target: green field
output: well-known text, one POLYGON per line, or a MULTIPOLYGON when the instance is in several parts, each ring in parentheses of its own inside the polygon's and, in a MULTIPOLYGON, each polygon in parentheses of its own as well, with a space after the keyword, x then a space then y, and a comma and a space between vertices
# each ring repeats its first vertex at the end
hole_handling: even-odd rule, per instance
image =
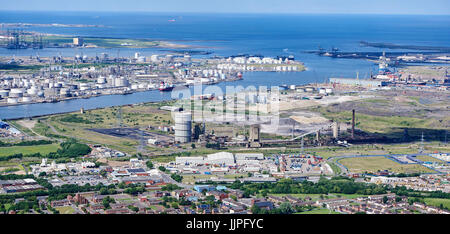
MULTIPOLYGON (((143 48, 154 47, 160 45, 160 41, 153 41, 142 39, 141 40, 135 39, 122 39, 106 38, 102 38, 84 37, 84 44, 93 44, 99 47, 108 48, 128 47, 129 48, 143 48), (125 43, 130 45, 121 45, 125 43)), ((52 43, 64 44, 66 43, 73 44, 73 37, 61 36, 46 36, 42 38, 52 43)))
POLYGON ((8 156, 10 155, 22 153, 24 155, 28 155, 36 153, 41 153, 41 155, 45 155, 51 152, 56 152, 59 147, 59 144, 48 144, 50 145, 45 145, 25 146, 18 146, 4 147, 0 147, 0 157, 3 156, 8 156))
POLYGON ((424 198, 424 202, 428 205, 436 207, 438 207, 442 204, 444 208, 445 209, 450 210, 450 199, 432 198, 424 198))
POLYGON ((380 170, 388 170, 392 172, 399 173, 429 173, 433 172, 433 171, 421 165, 417 164, 400 164, 382 156, 378 156, 374 157, 366 157, 350 158, 346 158, 339 160, 340 163, 348 168, 350 172, 359 173, 370 172, 374 173, 380 170))
POLYGON ((341 214, 338 212, 332 211, 328 209, 322 208, 324 209, 315 209, 310 211, 298 212, 294 214, 341 214))
POLYGON ((367 195, 353 194, 339 194, 332 193, 328 194, 268 194, 270 195, 280 197, 284 197, 288 195, 296 198, 303 199, 303 200, 307 197, 311 198, 312 201, 322 200, 321 196, 325 199, 344 198, 350 199, 354 199, 360 197, 367 197, 367 195))
POLYGON ((54 208, 60 212, 60 214, 73 214, 75 212, 74 208, 73 208, 70 206, 64 206, 62 207, 56 207, 54 208))
POLYGON ((438 159, 433 157, 424 155, 419 155, 421 156, 416 156, 416 158, 424 162, 436 162, 443 163, 444 161, 438 159))
MULTIPOLYGON (((76 138, 85 143, 100 144, 127 153, 136 153, 138 141, 130 138, 122 138, 109 135, 103 134, 88 130, 90 128, 114 128, 118 126, 117 115, 119 108, 115 107, 86 111, 84 114, 74 112, 69 114, 55 115, 48 117, 41 118, 39 123, 32 129, 39 134, 51 137, 56 135, 65 136, 76 138)), ((161 111, 151 104, 146 104, 142 105, 126 106, 122 107, 122 127, 142 127, 153 126, 170 125, 173 121, 168 111, 161 111)), ((165 152, 157 148, 146 147, 148 151, 159 153, 165 152)), ((171 149, 165 149, 166 152, 171 152, 171 149)))

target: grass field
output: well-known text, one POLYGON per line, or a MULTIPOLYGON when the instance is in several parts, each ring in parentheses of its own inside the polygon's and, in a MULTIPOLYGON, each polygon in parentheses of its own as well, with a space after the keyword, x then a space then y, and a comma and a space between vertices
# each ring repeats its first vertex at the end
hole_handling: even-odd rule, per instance
POLYGON ((378 156, 376 157, 368 157, 350 158, 346 158, 339 160, 340 163, 348 168, 350 172, 358 173, 371 172, 376 172, 380 170, 388 170, 392 172, 399 173, 417 173, 415 172, 424 173, 429 173, 433 171, 421 165, 415 164, 401 164, 393 161, 382 156, 378 156))
POLYGON ((56 207, 54 208, 60 212, 60 214, 73 214, 75 212, 74 208, 73 208, 70 206, 64 206, 62 207, 56 207))
MULTIPOLYGON (((118 126, 117 115, 119 108, 115 107, 86 111, 85 114, 75 113, 56 115, 42 118, 39 123, 34 126, 33 130, 41 135, 50 136, 58 135, 76 138, 83 142, 88 143, 101 144, 126 153, 136 153, 138 141, 133 139, 117 137, 103 134, 88 130, 90 128, 113 128, 118 126), (81 119, 81 122, 71 121, 69 117, 74 117, 71 119, 81 119), (68 119, 70 121, 62 121, 68 119)), ((140 127, 170 125, 173 121, 168 111, 162 111, 152 104, 143 104, 145 105, 122 106, 122 126, 127 127, 140 127)), ((146 147, 151 152, 161 153, 158 148, 146 147)), ((171 149, 166 149, 165 152, 171 152, 171 149)))
MULTIPOLYGON (((408 117, 396 116, 375 116, 358 113, 357 117, 357 122, 356 126, 362 130, 374 133, 388 133, 394 128, 400 128, 404 127, 409 128, 423 128, 431 125, 435 120, 427 119, 429 120, 424 119, 408 117)), ((332 112, 320 111, 324 116, 329 119, 334 119, 341 122, 350 122, 352 117, 352 111, 332 112)))
MULTIPOLYGON (((418 145, 413 143, 414 144, 394 144, 396 145, 376 144, 353 145, 347 148, 339 147, 319 147, 306 149, 305 152, 311 154, 325 158, 325 159, 330 157, 337 156, 362 155, 370 155, 393 154, 406 154, 417 153, 418 149, 418 145)), ((430 143, 427 147, 427 152, 432 152, 433 150, 437 150, 442 151, 442 148, 437 148, 437 145, 430 143)))
POLYGON ((341 214, 338 212, 332 211, 328 209, 322 208, 324 209, 316 209, 309 211, 299 212, 294 214, 341 214))
POLYGON ((438 159, 433 157, 424 155, 419 155, 421 156, 416 156, 416 158, 424 162, 436 162, 443 163, 444 161, 438 159))
POLYGON ((41 153, 42 156, 51 152, 56 152, 59 147, 59 144, 48 144, 50 145, 45 145, 25 146, 18 146, 4 147, 0 147, 0 158, 1 156, 5 156, 22 153, 23 155, 27 155, 37 153, 41 153))
POLYGON ((325 199, 341 198, 354 199, 358 197, 367 197, 367 195, 353 194, 337 194, 332 193, 328 194, 268 194, 270 195, 279 197, 283 197, 289 195, 296 198, 305 199, 306 197, 310 197, 312 201, 322 200, 321 196, 325 199))
MULTIPOLYGON (((130 48, 145 48, 158 46, 161 43, 157 41, 138 40, 132 39, 124 39, 102 38, 94 38, 86 37, 82 39, 84 39, 84 43, 88 43, 96 45, 100 47, 107 48, 129 47, 130 48), (125 43, 128 45, 121 45, 125 43)), ((42 38, 52 43, 73 43, 73 37, 57 36, 46 36, 42 38)))
POLYGON ((445 209, 450 210, 450 199, 432 198, 424 198, 424 202, 428 205, 436 207, 438 207, 442 204, 445 209))
POLYGON ((340 174, 341 172, 341 168, 336 165, 335 163, 331 162, 328 163, 329 165, 332 169, 334 174, 340 174))

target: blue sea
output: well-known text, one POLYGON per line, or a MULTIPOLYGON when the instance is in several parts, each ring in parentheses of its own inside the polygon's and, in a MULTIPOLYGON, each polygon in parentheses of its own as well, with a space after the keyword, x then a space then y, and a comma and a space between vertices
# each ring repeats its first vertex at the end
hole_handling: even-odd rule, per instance
MULTIPOLYGON (((304 51, 317 50, 319 46, 328 50, 334 46, 343 51, 407 51, 373 48, 360 46, 360 41, 391 43, 403 45, 442 46, 450 47, 450 16, 404 15, 337 15, 315 14, 210 14, 176 13, 150 13, 62 12, 22 12, 0 11, 0 23, 30 23, 49 24, 53 23, 66 24, 104 25, 104 27, 69 28, 65 27, 36 27, 22 28, 25 30, 57 34, 91 37, 138 38, 165 40, 176 43, 200 46, 194 50, 212 51, 211 55, 226 56, 241 54, 254 54, 266 56, 294 55, 296 60, 304 62, 308 70, 304 72, 294 73, 269 73, 253 72, 244 74, 244 80, 236 82, 232 85, 263 85, 268 86, 284 84, 301 84, 326 81, 330 77, 355 77, 358 71, 360 78, 369 77, 370 71, 375 72, 378 66, 369 61, 353 59, 337 59, 309 54, 304 51)), ((168 53, 159 48, 139 49, 123 48, 119 49, 84 48, 86 49, 70 49, 14 50, 0 49, 0 56, 26 55, 55 56, 60 53, 64 56, 72 56, 76 54, 83 54, 91 56, 105 52, 114 58, 119 51, 120 56, 132 56, 136 51, 146 56, 156 53, 161 54, 168 53)), ((118 103, 126 104, 152 100, 164 100, 166 96, 149 92, 147 96, 137 95, 135 99, 130 97, 114 96, 102 97, 101 101, 77 100, 66 102, 64 107, 58 106, 59 110, 77 110, 80 106, 87 105, 91 108, 109 106, 118 103)), ((28 115, 46 114, 51 112, 58 103, 47 104, 53 107, 44 113, 41 107, 45 104, 24 105, 35 109, 24 110, 24 106, 0 108, 0 119, 27 115, 13 113, 30 113, 28 115)))

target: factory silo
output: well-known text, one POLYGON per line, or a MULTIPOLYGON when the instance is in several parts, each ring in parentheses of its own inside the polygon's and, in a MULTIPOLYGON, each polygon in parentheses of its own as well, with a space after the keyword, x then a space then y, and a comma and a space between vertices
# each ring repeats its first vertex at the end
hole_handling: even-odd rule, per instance
POLYGON ((335 121, 336 122, 333 122, 332 126, 333 138, 337 139, 339 138, 339 134, 340 128, 339 123, 335 121))
POLYGON ((179 113, 175 113, 175 118, 174 116, 175 124, 175 141, 178 142, 182 143, 186 143, 191 141, 191 133, 192 117, 191 113, 187 112, 177 112, 179 113))

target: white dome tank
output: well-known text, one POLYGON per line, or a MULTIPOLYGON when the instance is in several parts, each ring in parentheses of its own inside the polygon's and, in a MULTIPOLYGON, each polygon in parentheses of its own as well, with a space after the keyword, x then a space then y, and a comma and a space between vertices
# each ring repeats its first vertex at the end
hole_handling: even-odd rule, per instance
POLYGON ((7 101, 8 104, 17 104, 18 102, 18 98, 8 98, 7 101))
POLYGON ((24 96, 22 99, 22 102, 31 102, 32 100, 32 98, 28 96, 24 96))

